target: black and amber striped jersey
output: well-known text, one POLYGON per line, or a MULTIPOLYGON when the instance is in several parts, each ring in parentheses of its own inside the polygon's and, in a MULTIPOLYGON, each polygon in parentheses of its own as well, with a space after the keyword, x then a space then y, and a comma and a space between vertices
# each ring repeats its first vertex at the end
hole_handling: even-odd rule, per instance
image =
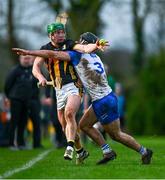
MULTIPOLYGON (((79 79, 75 70, 71 62, 69 61, 60 61, 57 59, 51 58, 49 59, 45 59, 45 63, 49 72, 51 79, 54 83, 54 84, 57 88, 61 88, 63 85, 73 82, 76 84, 82 84, 80 83, 79 83, 79 79)), ((70 40, 66 40, 65 42, 61 44, 60 48, 57 48, 53 46, 51 42, 41 47, 42 50, 53 50, 58 51, 62 50, 63 51, 68 50, 72 50, 74 45, 75 45, 74 41, 70 40)))

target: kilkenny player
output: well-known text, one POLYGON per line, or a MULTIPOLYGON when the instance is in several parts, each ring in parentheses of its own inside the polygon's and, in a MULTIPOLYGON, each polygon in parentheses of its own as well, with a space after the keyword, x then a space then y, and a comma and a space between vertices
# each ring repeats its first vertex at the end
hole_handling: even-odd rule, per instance
MULTIPOLYGON (((57 106, 58 118, 62 126, 62 128, 66 136, 67 140, 67 147, 64 156, 65 159, 71 160, 73 158, 74 144, 77 154, 77 158, 76 160, 78 164, 83 160, 88 157, 89 153, 85 150, 83 148, 80 142, 79 136, 77 132, 77 125, 75 117, 78 110, 80 106, 82 93, 83 88, 81 83, 73 66, 71 62, 63 61, 58 60, 58 58, 48 58, 36 57, 33 67, 33 72, 34 76, 38 79, 40 84, 43 86, 45 85, 47 81, 41 72, 40 67, 45 63, 49 72, 51 79, 53 82, 56 90, 57 106)), ((83 52, 93 51, 93 49, 96 49, 96 45, 94 44, 87 46, 75 44, 72 40, 67 40, 66 37, 65 26, 61 23, 54 23, 47 26, 47 30, 50 41, 49 43, 41 47, 41 50, 47 50, 60 51, 73 50, 71 49, 79 50, 83 52)))

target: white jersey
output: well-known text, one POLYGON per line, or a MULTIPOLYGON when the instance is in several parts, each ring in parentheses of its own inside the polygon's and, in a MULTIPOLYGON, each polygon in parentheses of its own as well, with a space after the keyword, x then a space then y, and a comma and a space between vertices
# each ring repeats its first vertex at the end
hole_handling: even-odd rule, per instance
POLYGON ((93 53, 89 54, 83 54, 73 51, 69 51, 69 52, 71 59, 72 62, 86 90, 89 94, 91 97, 92 101, 94 101, 100 99, 109 94, 112 90, 110 86, 108 84, 107 77, 104 68, 104 66, 101 60, 97 55, 93 53))

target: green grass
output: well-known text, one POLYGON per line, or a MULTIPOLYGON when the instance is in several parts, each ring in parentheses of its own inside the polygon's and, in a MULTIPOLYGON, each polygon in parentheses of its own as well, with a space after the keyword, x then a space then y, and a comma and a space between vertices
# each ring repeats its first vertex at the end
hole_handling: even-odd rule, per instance
MULTIPOLYGON (((110 141, 111 146, 117 153, 117 159, 111 162, 106 165, 100 166, 95 165, 96 161, 102 158, 102 154, 99 148, 93 144, 89 142, 86 146, 90 153, 90 157, 86 160, 85 164, 79 166, 75 165, 75 159, 72 161, 67 161, 63 159, 64 149, 54 149, 44 158, 40 161, 33 165, 32 167, 14 174, 6 178, 24 179, 22 178, 52 178, 59 179, 57 178, 70 179, 96 179, 131 178, 139 178, 144 179, 149 178, 156 179, 161 178, 165 178, 165 137, 141 137, 137 138, 140 143, 152 149, 154 152, 153 160, 151 165, 141 165, 141 158, 139 154, 116 142, 110 141)), ((0 175, 2 175, 7 171, 15 169, 20 167, 43 152, 50 148, 50 143, 45 143, 46 148, 42 150, 37 150, 11 151, 6 148, 0 148, 0 175)))

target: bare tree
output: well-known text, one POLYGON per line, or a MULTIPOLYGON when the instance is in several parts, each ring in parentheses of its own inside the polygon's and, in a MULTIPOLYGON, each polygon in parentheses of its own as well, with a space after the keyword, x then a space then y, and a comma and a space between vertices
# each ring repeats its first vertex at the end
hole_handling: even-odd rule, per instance
MULTIPOLYGON (((14 5, 13 0, 8 0, 8 4, 7 19, 7 34, 8 36, 7 41, 9 52, 11 52, 11 48, 15 46, 16 47, 18 47, 18 43, 14 30, 14 13, 13 15, 14 9, 14 5)), ((11 57, 12 57, 11 59, 15 62, 17 62, 17 55, 16 55, 12 53, 10 53, 11 57)))
POLYGON ((149 13, 151 9, 151 0, 147 0, 143 1, 143 4, 142 3, 141 5, 139 0, 132 0, 132 6, 133 24, 134 33, 135 43, 136 47, 134 55, 134 60, 135 70, 136 72, 140 70, 143 66, 144 61, 145 57, 145 50, 144 33, 144 27, 147 16, 149 13), (140 13, 141 8, 142 4, 144 7, 143 13, 140 13))
POLYGON ((28 0, 28 2, 13 0, 8 0, 6 1, 0 0, 0 33, 1 41, 0 43, 1 49, 4 49, 6 53, 10 54, 10 59, 14 62, 12 63, 17 63, 18 61, 18 56, 13 53, 12 54, 11 48, 14 47, 28 47, 28 41, 29 39, 27 37, 35 33, 42 36, 43 34, 46 38, 46 28, 44 27, 48 22, 49 18, 50 17, 45 15, 48 14, 49 16, 49 8, 47 4, 42 0, 43 1, 37 0, 38 1, 28 0), (41 17, 41 21, 38 21, 39 17, 41 17))

